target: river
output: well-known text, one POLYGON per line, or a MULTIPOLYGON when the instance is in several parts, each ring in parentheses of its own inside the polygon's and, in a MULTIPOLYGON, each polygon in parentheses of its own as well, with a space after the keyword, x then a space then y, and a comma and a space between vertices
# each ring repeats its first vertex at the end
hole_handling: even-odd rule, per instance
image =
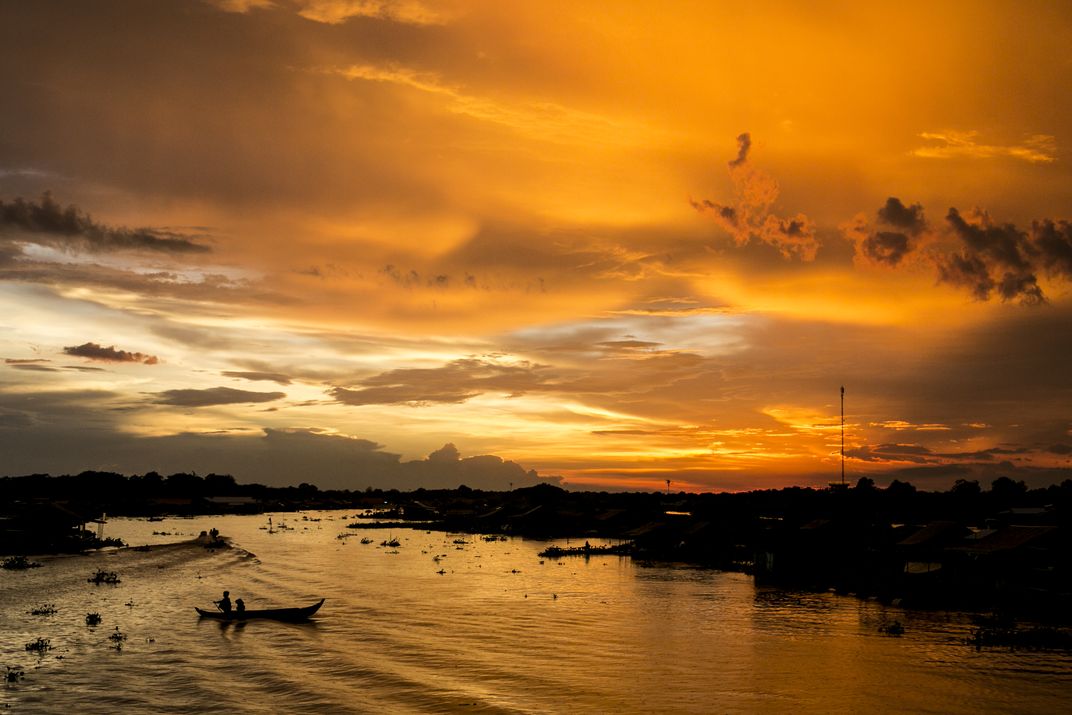
POLYGON ((0 663, 25 673, 0 689, 0 708, 21 713, 726 713, 776 712, 1051 713, 1072 711, 1072 654, 972 648, 964 643, 972 628, 965 614, 908 611, 850 597, 758 588, 747 575, 677 566, 639 564, 627 557, 541 559, 538 554, 548 543, 512 538, 502 540, 413 529, 348 529, 355 512, 273 514, 273 531, 267 531, 267 515, 108 521, 106 533, 150 550, 107 550, 83 556, 37 556, 43 568, 0 572, 0 663), (193 606, 209 607, 226 589, 252 609, 326 602, 311 622, 302 625, 259 620, 235 625, 199 619, 193 606), (186 541, 215 526, 233 547, 210 550, 186 541), (86 581, 98 568, 117 573, 120 583, 95 585, 86 581), (36 654, 24 646, 45 637, 52 648, 36 654), (895 638, 879 631, 898 620, 905 633, 895 638), (86 626, 86 613, 100 613, 101 625, 86 626), (54 605, 52 615, 31 615, 29 611, 54 605), (393 537, 398 548, 379 546, 393 537))

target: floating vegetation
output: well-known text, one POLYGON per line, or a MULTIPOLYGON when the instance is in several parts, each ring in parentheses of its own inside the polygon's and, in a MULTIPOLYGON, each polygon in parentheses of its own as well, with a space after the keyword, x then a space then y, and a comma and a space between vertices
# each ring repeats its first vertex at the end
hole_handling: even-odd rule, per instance
POLYGON ((43 616, 53 615, 58 612, 54 604, 44 604, 29 611, 30 615, 43 616))
POLYGON ((42 563, 28 560, 26 556, 12 556, 5 559, 0 565, 3 569, 10 570, 22 570, 41 567, 42 563))
POLYGON ((380 547, 387 547, 396 548, 400 546, 400 542, 397 538, 393 538, 388 541, 386 540, 380 543, 380 547))
POLYGON ((114 632, 108 637, 113 642, 113 646, 117 651, 122 649, 123 642, 127 640, 127 635, 121 632, 119 626, 117 625, 114 632))
POLYGON ((43 653, 53 648, 50 643, 50 639, 39 637, 35 640, 25 644, 25 650, 32 652, 43 653))
POLYGON ((360 541, 361 544, 369 544, 374 543, 372 539, 368 537, 363 537, 360 541))
POLYGON ((104 584, 117 584, 121 582, 116 572, 109 572, 99 568, 94 575, 86 580, 97 585, 104 584))
POLYGON ((900 621, 896 620, 891 623, 884 625, 879 628, 879 632, 891 636, 900 636, 905 633, 905 629, 903 625, 900 621))
POLYGON ((23 678, 25 674, 23 670, 18 667, 6 666, 6 672, 5 681, 8 683, 12 683, 17 682, 23 678))
POLYGON ((587 544, 580 547, 564 547, 552 546, 540 552, 538 556, 546 558, 557 558, 567 556, 619 555, 627 555, 632 553, 633 548, 631 542, 617 545, 591 546, 587 544))
POLYGON ((87 613, 85 617, 85 621, 87 626, 95 626, 101 624, 102 618, 100 614, 96 612, 91 613, 87 613))

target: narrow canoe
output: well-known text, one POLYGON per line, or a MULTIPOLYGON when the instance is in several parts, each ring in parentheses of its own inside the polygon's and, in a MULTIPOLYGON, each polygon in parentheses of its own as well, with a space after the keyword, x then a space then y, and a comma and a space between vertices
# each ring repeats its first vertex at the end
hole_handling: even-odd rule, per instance
POLYGON ((318 602, 307 607, 248 610, 241 613, 232 610, 229 614, 218 611, 210 611, 194 607, 202 618, 232 621, 238 621, 258 618, 285 621, 299 621, 306 620, 318 611, 326 599, 322 599, 318 602))

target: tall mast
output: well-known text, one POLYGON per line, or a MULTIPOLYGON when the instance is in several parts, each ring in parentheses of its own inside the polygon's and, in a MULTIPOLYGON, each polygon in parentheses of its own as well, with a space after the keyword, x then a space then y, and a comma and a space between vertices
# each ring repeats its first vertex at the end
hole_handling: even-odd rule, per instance
POLYGON ((845 461, 844 438, 844 409, 845 389, 842 385, 840 389, 841 399, 841 482, 843 486, 845 483, 845 461))

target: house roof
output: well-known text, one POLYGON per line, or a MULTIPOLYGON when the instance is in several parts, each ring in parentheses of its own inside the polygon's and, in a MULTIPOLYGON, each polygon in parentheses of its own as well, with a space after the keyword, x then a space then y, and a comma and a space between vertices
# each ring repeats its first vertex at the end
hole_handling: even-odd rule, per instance
POLYGON ((923 527, 899 542, 898 546, 916 547, 923 546, 941 546, 964 536, 966 529, 958 523, 950 521, 936 521, 923 527))
POLYGON ((1009 526, 995 531, 969 546, 958 547, 964 550, 974 553, 992 553, 1002 551, 1010 551, 1026 546, 1057 532, 1057 527, 1049 526, 1009 526))

